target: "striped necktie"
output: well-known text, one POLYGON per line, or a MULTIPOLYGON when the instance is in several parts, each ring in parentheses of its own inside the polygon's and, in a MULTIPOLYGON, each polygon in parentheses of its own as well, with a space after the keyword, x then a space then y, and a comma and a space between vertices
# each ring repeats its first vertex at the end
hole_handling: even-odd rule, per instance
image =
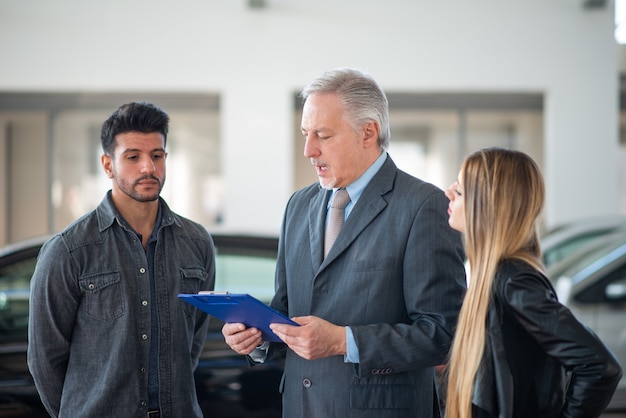
POLYGON ((326 228, 324 244, 324 257, 325 259, 339 233, 343 225, 345 216, 344 214, 346 205, 350 202, 350 196, 345 188, 341 188, 336 191, 331 207, 329 217, 326 228))

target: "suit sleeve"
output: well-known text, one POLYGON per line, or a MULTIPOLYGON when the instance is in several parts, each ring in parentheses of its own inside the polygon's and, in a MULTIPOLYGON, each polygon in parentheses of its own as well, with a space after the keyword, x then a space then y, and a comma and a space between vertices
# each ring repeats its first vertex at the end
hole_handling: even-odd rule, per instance
POLYGON ((294 198, 292 194, 287 204, 284 213, 278 243, 278 247, 274 287, 275 285, 275 293, 270 304, 273 308, 286 315, 289 315, 288 304, 286 276, 286 269, 285 242, 286 230, 288 226, 287 221, 290 205, 294 198))
POLYGON ((431 189, 414 215, 404 248, 402 263, 397 272, 397 279, 402 281, 403 295, 406 314, 405 322, 351 326, 358 347, 360 360, 358 374, 363 375, 382 368, 393 373, 436 366, 443 363, 449 351, 460 307, 466 287, 463 250, 460 235, 449 226, 447 216, 447 200, 440 189, 431 189))

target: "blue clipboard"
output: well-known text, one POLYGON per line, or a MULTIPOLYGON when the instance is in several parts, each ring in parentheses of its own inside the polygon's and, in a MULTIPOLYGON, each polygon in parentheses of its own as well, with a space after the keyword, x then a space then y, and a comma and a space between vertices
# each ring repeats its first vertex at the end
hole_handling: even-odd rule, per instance
POLYGON ((300 325, 261 301, 248 294, 237 294, 210 292, 201 292, 197 294, 179 294, 178 297, 204 311, 222 320, 227 323, 242 323, 249 327, 253 327, 259 329, 262 333, 263 341, 282 342, 278 336, 273 333, 269 327, 270 323, 280 323, 298 326, 300 325))

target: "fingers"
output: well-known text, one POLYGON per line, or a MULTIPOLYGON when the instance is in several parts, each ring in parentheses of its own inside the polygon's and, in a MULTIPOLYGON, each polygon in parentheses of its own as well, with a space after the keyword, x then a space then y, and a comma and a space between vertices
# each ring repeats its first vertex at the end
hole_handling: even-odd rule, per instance
POLYGON ((316 329, 305 326, 311 322, 302 318, 304 317, 298 318, 291 318, 302 326, 296 326, 284 324, 269 324, 272 331, 299 356, 305 359, 311 360, 317 358, 315 345, 317 340, 314 330, 316 329))
POLYGON ((246 328, 244 324, 238 323, 227 323, 222 328, 222 332, 226 343, 231 349, 239 354, 244 355, 250 354, 256 347, 262 343, 261 332, 255 328, 246 328))
POLYGON ((289 345, 288 341, 287 341, 289 338, 286 332, 286 327, 289 327, 277 324, 270 324, 270 328, 274 334, 275 334, 284 342, 289 345))
POLYGON ((222 328, 222 333, 224 337, 228 337, 237 333, 245 330, 246 328, 245 324, 239 323, 225 323, 222 328))
POLYGON ((301 326, 297 326, 282 324, 271 324, 270 327, 274 333, 298 355, 303 358, 310 360, 337 355, 341 355, 345 354, 346 347, 345 336, 346 331, 345 327, 332 324, 320 318, 311 316, 291 318, 301 326))

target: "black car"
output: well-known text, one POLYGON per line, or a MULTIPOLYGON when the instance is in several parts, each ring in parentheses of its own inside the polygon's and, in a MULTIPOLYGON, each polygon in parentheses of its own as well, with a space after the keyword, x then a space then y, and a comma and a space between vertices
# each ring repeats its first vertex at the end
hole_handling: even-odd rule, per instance
MULTIPOLYGON (((0 249, 0 417, 48 417, 40 402, 27 366, 26 355, 30 280, 34 270, 39 249, 48 237, 41 237, 10 245, 0 249)), ((282 372, 282 362, 278 360, 250 368, 244 357, 236 354, 225 344, 221 332, 222 322, 216 318, 211 318, 211 326, 196 373, 196 384, 200 404, 206 416, 219 418, 234 417, 253 417, 272 418, 281 416, 281 403, 278 386, 282 372)), ((277 248, 277 237, 212 233, 216 248, 216 289, 236 293, 248 293, 268 303, 272 295, 277 248)))

